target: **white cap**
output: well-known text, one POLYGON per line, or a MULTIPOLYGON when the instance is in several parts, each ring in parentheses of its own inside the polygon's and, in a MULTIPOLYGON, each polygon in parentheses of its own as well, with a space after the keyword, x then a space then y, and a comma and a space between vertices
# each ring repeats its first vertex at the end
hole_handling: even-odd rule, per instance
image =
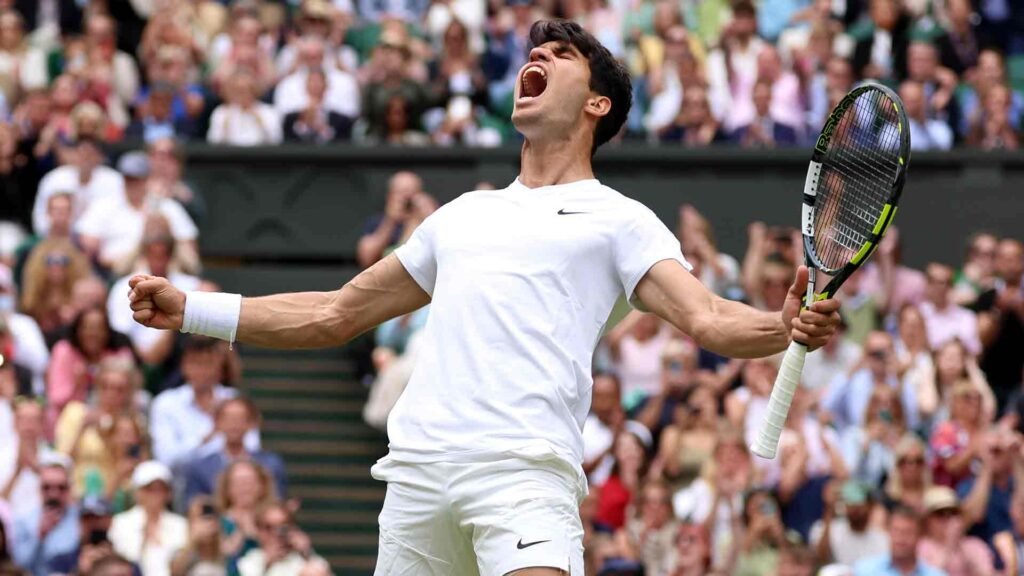
POLYGON ((150 460, 139 464, 135 469, 132 475, 132 486, 137 489, 144 487, 158 480, 163 482, 170 486, 172 481, 172 474, 168 467, 158 461, 150 460))

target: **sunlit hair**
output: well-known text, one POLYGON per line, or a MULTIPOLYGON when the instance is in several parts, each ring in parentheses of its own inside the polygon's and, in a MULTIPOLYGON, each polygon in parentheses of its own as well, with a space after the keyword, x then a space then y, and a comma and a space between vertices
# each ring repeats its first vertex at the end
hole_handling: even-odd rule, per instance
POLYGON ((252 461, 241 460, 230 463, 220 474, 217 479, 214 498, 216 506, 221 513, 227 512, 234 504, 231 500, 229 488, 229 482, 235 470, 240 467, 250 467, 256 471, 261 490, 261 494, 256 504, 255 508, 259 510, 271 504, 277 500, 276 488, 271 474, 261 465, 252 461))

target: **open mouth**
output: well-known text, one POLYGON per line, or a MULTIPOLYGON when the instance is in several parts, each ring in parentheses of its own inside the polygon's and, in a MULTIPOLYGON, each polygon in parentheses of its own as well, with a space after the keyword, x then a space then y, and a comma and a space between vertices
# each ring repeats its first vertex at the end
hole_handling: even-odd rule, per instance
POLYGON ((527 68, 522 75, 520 91, 520 99, 532 99, 541 95, 545 90, 547 86, 547 73, 539 66, 534 65, 527 68))

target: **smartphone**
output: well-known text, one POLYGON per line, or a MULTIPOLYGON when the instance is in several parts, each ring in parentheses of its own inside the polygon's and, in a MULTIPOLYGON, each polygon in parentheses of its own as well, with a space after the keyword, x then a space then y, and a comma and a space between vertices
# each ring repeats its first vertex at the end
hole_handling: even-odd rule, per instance
POLYGON ((137 459, 141 457, 141 444, 133 444, 128 447, 127 454, 130 458, 137 459))
POLYGON ((107 531, 103 529, 92 529, 89 534, 88 543, 92 545, 96 545, 104 543, 108 541, 107 535, 107 531))
POLYGON ((216 511, 214 506, 210 503, 204 503, 201 507, 200 515, 206 517, 211 517, 216 516, 216 511))

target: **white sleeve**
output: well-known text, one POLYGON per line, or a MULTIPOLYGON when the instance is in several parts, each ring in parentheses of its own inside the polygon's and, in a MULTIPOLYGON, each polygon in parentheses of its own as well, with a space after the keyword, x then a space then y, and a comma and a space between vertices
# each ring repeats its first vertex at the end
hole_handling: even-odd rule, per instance
POLYGON ((275 109, 269 106, 261 107, 262 124, 263 123, 268 135, 268 143, 273 144, 278 144, 282 142, 283 138, 283 133, 282 118, 275 109))
POLYGON ((43 236, 48 232, 49 226, 49 219, 47 213, 47 206, 49 198, 56 192, 55 180, 57 175, 52 171, 44 176, 39 183, 36 197, 34 203, 32 214, 33 228, 37 235, 43 236))
POLYGON ((166 199, 161 205, 161 212, 168 221, 172 235, 177 241, 188 240, 194 240, 198 235, 198 229, 191 218, 180 204, 176 200, 166 199))
POLYGON ((436 281, 437 269, 437 259, 435 239, 435 230, 438 226, 439 217, 445 210, 446 206, 444 206, 425 219, 406 242, 397 248, 394 252, 404 267, 422 289, 432 297, 436 281))
POLYGON ((216 144, 223 143, 225 139, 225 122, 226 108, 223 104, 215 109, 211 116, 207 137, 207 142, 216 144))
POLYGON ((636 286, 651 267, 662 260, 676 260, 687 270, 693 268, 683 257, 679 240, 651 210, 640 205, 632 219, 616 237, 614 244, 614 261, 619 280, 627 299, 632 303, 636 286))
POLYGON ((45 391, 45 375, 50 359, 50 354, 41 331, 34 319, 26 315, 15 313, 8 316, 8 323, 15 342, 15 355, 18 363, 29 369, 33 376, 33 390, 37 392, 45 391))
POLYGON ((91 205, 81 216, 74 226, 75 232, 81 235, 98 238, 104 238, 103 231, 107 228, 106 221, 110 214, 106 209, 107 203, 100 201, 91 205))

